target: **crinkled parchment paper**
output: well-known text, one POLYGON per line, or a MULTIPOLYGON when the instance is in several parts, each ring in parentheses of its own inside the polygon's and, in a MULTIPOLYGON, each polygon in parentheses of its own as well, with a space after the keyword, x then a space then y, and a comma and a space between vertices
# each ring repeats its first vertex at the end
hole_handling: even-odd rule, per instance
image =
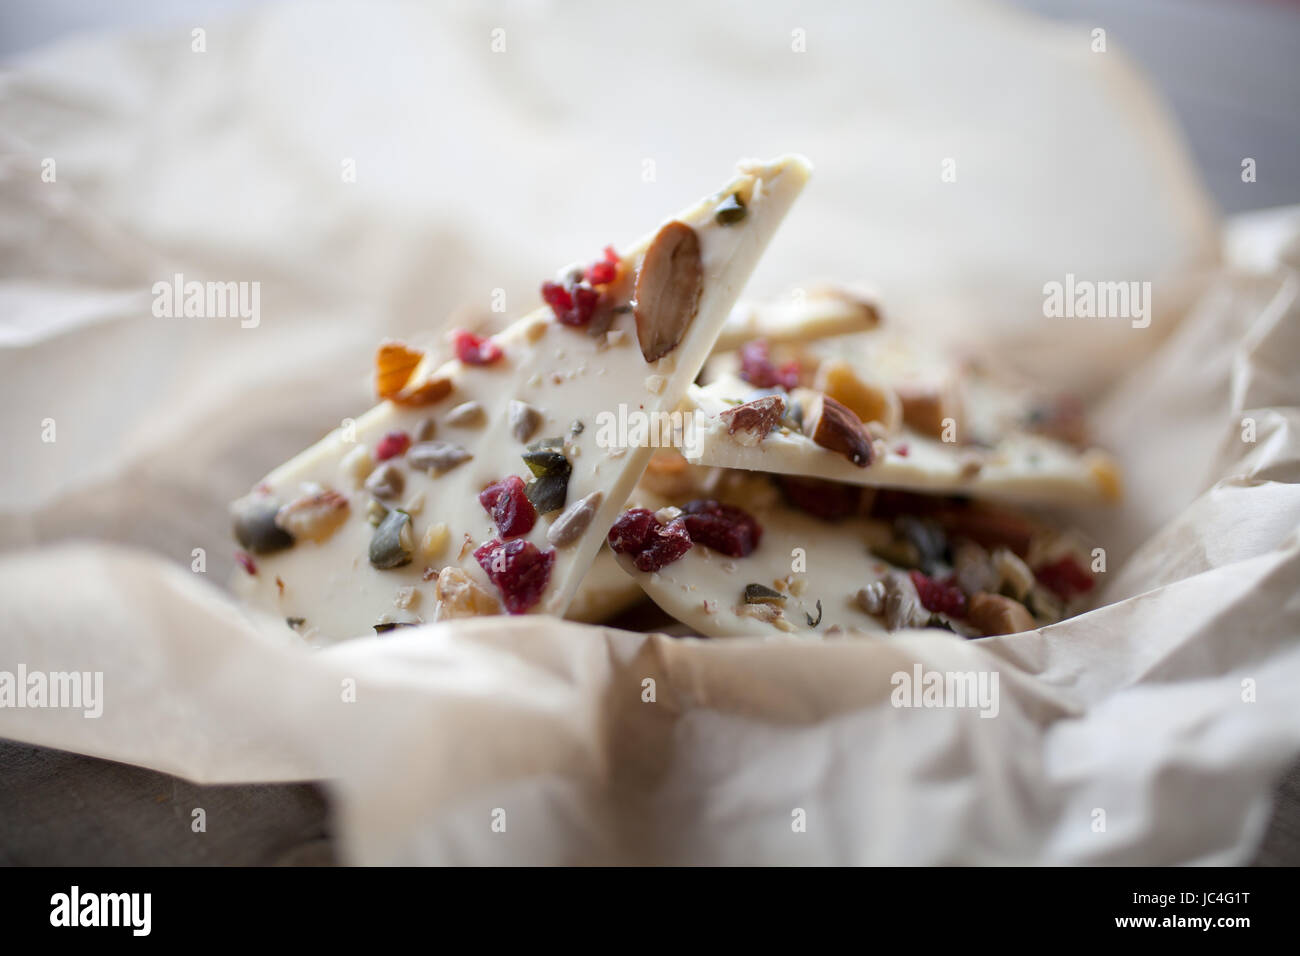
POLYGON ((1294 250, 1254 249, 1252 272, 1220 261, 1218 228, 1167 118, 1118 50, 1092 53, 1088 26, 1041 25, 984 4, 947 4, 923 18, 902 1, 831 13, 792 5, 660 6, 650 18, 623 7, 519 4, 494 12, 380 4, 287 6, 205 28, 206 52, 194 52, 191 28, 71 42, 11 64, 0 78, 0 373, 5 466, 0 483, 0 670, 103 672, 103 713, 0 707, 0 736, 144 765, 201 782, 330 779, 345 858, 357 862, 1242 862, 1267 821, 1271 784, 1300 751, 1300 463, 1300 327, 1294 250), (971 643, 929 631, 859 642, 685 641, 533 618, 454 622, 309 652, 283 627, 240 610, 223 587, 232 569, 225 504, 276 463, 367 406, 370 350, 384 334, 434 343, 448 314, 490 328, 494 289, 518 315, 556 264, 626 240, 714 183, 737 157, 803 151, 818 166, 813 185, 766 257, 751 292, 764 295, 816 277, 875 281, 894 320, 943 334, 1020 374, 1077 387, 1094 400, 1101 436, 1126 464, 1130 496, 1113 514, 1070 516, 1108 550, 1099 609, 1035 633, 971 643), (1153 282, 1153 322, 1043 318, 1042 285, 1070 274, 1094 280, 1153 282), (261 283, 261 320, 154 318, 150 287, 174 276, 261 283), (892 707, 892 674, 925 670, 998 674, 998 710, 892 707))

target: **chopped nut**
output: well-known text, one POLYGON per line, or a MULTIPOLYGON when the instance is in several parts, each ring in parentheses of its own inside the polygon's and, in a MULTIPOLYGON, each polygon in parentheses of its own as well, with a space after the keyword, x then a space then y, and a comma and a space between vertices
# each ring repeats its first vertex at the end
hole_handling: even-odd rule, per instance
POLYGON ((635 283, 635 319, 639 344, 646 363, 654 362, 675 349, 685 334, 696 313, 703 285, 703 270, 699 237, 691 227, 679 221, 672 221, 663 226, 652 241, 643 258, 635 283))
POLYGON ((976 453, 972 452, 968 452, 961 456, 959 470, 960 477, 964 480, 971 480, 978 476, 982 470, 984 464, 982 458, 976 453))
POLYGON ((731 608, 737 616, 752 618, 772 625, 785 632, 793 632, 795 629, 785 617, 781 608, 767 603, 744 603, 731 608))
POLYGON ((478 427, 486 422, 486 413, 481 403, 470 400, 454 407, 448 412, 444 420, 445 424, 456 427, 478 427))
POLYGON ((796 597, 802 596, 806 590, 807 582, 803 577, 796 577, 789 581, 789 590, 792 595, 796 597))
POLYGON ((742 446, 751 447, 760 443, 785 414, 785 400, 777 395, 770 395, 724 410, 719 414, 719 418, 727 424, 728 433, 742 446))
POLYGON ((472 455, 460 445, 445 441, 427 441, 412 445, 408 450, 406 456, 407 463, 414 469, 427 472, 434 478, 471 459, 472 455))
POLYGON ((605 342, 607 347, 613 347, 622 344, 626 338, 626 331, 622 329, 615 329, 605 332, 605 342))
POLYGON ((525 331, 525 335, 529 343, 536 343, 545 334, 550 323, 544 320, 538 320, 529 324, 525 331))
POLYGON ((434 379, 406 388, 389 399, 396 404, 407 407, 419 407, 434 404, 449 395, 452 389, 452 383, 446 379, 434 379))
POLYGON ((815 388, 833 398, 854 413, 862 423, 879 423, 886 436, 897 432, 902 416, 902 407, 899 399, 893 390, 881 384, 868 381, 860 377, 852 365, 842 360, 832 359, 822 363, 817 372, 815 388))
POLYGON ((859 467, 866 467, 872 463, 874 450, 871 437, 856 415, 836 400, 827 396, 818 396, 813 405, 805 414, 804 431, 816 444, 843 455, 848 460, 859 467))
POLYGON ((396 464, 386 463, 373 472, 365 482, 364 488, 377 498, 384 499, 394 499, 401 495, 405 486, 405 478, 400 468, 396 464))
POLYGON ((436 423, 434 419, 430 417, 422 420, 415 430, 414 437, 416 442, 426 442, 432 440, 436 434, 436 423))
POLYGON ((1001 576, 985 549, 976 543, 969 541, 963 541, 955 546, 953 553, 953 561, 956 584, 968 596, 981 592, 992 592, 997 590, 1000 582, 1001 576))
POLYGON ((1032 629, 1036 623, 1028 610, 1019 602, 1004 596, 987 592, 979 592, 969 599, 967 619, 986 636, 1017 633, 1032 629))
POLYGON ((603 493, 598 491, 587 495, 575 502, 563 511, 548 528, 547 541, 555 547, 565 547, 574 543, 582 536, 591 523, 603 500, 603 493))
POLYGON ((410 497, 401 509, 414 516, 419 515, 422 511, 426 500, 424 492, 420 491, 410 497))
POLYGON ((305 538, 319 542, 327 539, 346 520, 349 510, 348 498, 335 491, 327 490, 297 498, 278 510, 275 519, 277 525, 296 539, 305 538))
POLYGON ((1020 601, 1024 600, 1036 582, 1033 572, 1017 555, 1008 548, 1002 547, 994 550, 991 556, 991 561, 999 576, 999 583, 996 589, 1020 601))
POLYGON ((368 448, 364 445, 359 444, 344 456, 340 463, 339 471, 342 483, 355 490, 361 488, 364 481, 374 468, 374 463, 368 448))
POLYGON ((433 617, 434 621, 498 614, 500 609, 496 599, 472 579, 468 573, 459 568, 448 566, 439 573, 435 587, 436 608, 433 617))
POLYGON ((445 548, 449 538, 449 529, 445 523, 437 523, 429 526, 422 537, 420 545, 420 553, 426 558, 436 557, 445 548))
POLYGON ((682 515, 682 509, 675 506, 667 506, 654 512, 654 516, 658 525, 666 525, 682 515))
POLYGON ((368 503, 366 515, 368 521, 372 526, 377 527, 388 514, 388 509, 378 501, 372 498, 368 503))
POLYGON ((646 390, 652 394, 660 394, 664 390, 667 380, 663 375, 654 374, 646 377, 644 383, 646 390))
POLYGON ((403 609, 410 609, 418 605, 420 597, 420 592, 413 586, 404 586, 398 588, 395 593, 394 600, 394 606, 403 609))
POLYGON ((519 442, 524 443, 528 442, 543 424, 544 418, 541 412, 527 403, 517 400, 511 400, 508 407, 508 423, 512 434, 519 442))
POLYGON ((873 582, 860 590, 856 596, 856 602, 865 613, 884 618, 888 629, 893 630, 906 627, 919 627, 928 625, 930 615, 921 604, 914 586, 906 575, 896 572, 892 572, 884 578, 873 582))

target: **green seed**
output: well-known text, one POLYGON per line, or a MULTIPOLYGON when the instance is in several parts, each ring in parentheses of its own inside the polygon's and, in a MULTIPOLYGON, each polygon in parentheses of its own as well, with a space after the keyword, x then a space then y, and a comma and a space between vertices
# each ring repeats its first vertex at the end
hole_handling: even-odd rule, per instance
POLYGON ((559 476, 563 477, 566 482, 571 472, 571 465, 562 452, 550 449, 528 450, 522 456, 525 463, 534 476, 539 478, 559 476))
POLYGON ((369 558, 371 565, 379 569, 389 569, 405 565, 411 561, 414 548, 413 533, 411 527, 409 514, 399 510, 395 510, 388 513, 376 529, 369 547, 369 558))
POLYGON ((563 508, 567 499, 567 489, 569 474, 567 470, 563 473, 539 476, 528 483, 525 488, 525 494, 539 514, 547 514, 563 508))
POLYGON ((759 604, 784 605, 786 601, 786 596, 773 589, 760 584, 752 583, 745 586, 744 603, 749 604, 759 604))
POLYGON ((747 212, 746 207, 738 194, 733 194, 716 207, 715 216, 719 225, 728 226, 742 222, 746 218, 747 212))
POLYGON ((275 519, 281 503, 269 495, 252 494, 235 501, 230 507, 235 537, 241 546, 254 553, 269 553, 292 546, 294 542, 293 536, 277 525, 275 519))

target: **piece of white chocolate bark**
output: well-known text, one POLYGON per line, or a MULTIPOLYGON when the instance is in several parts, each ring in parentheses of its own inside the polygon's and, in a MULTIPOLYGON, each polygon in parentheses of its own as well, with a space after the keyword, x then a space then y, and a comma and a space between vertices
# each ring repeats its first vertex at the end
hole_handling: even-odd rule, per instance
POLYGON ((550 306, 531 313, 488 340, 457 339, 458 359, 442 363, 412 358, 397 345, 381 352, 378 388, 387 400, 278 468, 233 506, 237 537, 248 551, 237 587, 247 598, 321 643, 421 621, 504 611, 563 614, 654 449, 632 446, 600 426, 606 416, 667 416, 677 409, 763 250, 809 177, 809 165, 800 157, 784 157, 770 162, 742 162, 735 179, 621 254, 543 287, 550 306))

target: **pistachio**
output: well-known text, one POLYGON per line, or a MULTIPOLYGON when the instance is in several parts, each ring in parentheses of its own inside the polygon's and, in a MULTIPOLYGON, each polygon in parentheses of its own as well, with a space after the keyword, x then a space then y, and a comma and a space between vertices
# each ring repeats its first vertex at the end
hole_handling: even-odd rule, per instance
POLYGON ((349 503, 346 497, 334 490, 324 490, 302 496, 279 509, 275 517, 275 523, 295 539, 306 538, 318 542, 326 539, 346 520, 349 510, 349 503))
POLYGON ((401 495, 405 486, 405 478, 400 468, 392 463, 386 463, 374 471, 365 482, 364 488, 377 498, 384 499, 393 499, 401 495))
POLYGON ((586 531, 603 501, 603 493, 598 491, 587 495, 570 505, 548 528, 547 539, 550 544, 556 547, 565 547, 577 541, 586 531))
POLYGON ((1035 625, 1034 619, 1022 604, 1008 597, 987 592, 979 592, 971 597, 968 603, 967 616, 971 624, 985 636, 1017 633, 1032 629, 1035 625))
POLYGON ((456 427, 478 427, 486 422, 486 412, 480 402, 471 400, 460 404, 452 408, 447 414, 444 420, 445 424, 456 427))
POLYGON ((842 455, 853 464, 863 468, 870 465, 875 455, 871 437, 857 416, 842 404, 829 396, 818 395, 804 417, 803 430, 816 444, 842 455))
POLYGON ((276 517, 281 505, 279 500, 267 494, 255 492, 231 503, 230 509, 235 537, 241 546, 255 553, 271 553, 294 545, 294 536, 276 523, 276 517))
POLYGON ((571 464, 563 453, 552 447, 541 447, 529 446, 528 450, 521 456, 532 474, 538 478, 562 475, 567 481, 572 469, 571 464))
POLYGON ((733 193, 719 203, 715 210, 715 219, 720 225, 729 226, 742 222, 747 217, 747 210, 739 194, 733 193))
POLYGON ((374 532, 369 548, 369 562, 378 569, 390 569, 410 563, 414 548, 413 533, 410 522, 410 516, 403 511, 393 510, 386 515, 374 532))
POLYGON ((534 407, 524 402, 517 400, 510 400, 508 408, 508 423, 512 434, 520 443, 527 442, 543 424, 543 415, 534 407))
POLYGON ((786 601, 786 596, 773 589, 757 583, 746 584, 744 591, 744 604, 768 604, 783 606, 786 601))
POLYGON ((437 477, 470 459, 473 456, 460 445, 445 441, 425 441, 413 445, 407 450, 406 461, 411 467, 437 477))
POLYGON ((726 423, 729 434, 742 446, 751 447, 760 443, 784 415, 786 406, 783 397, 771 394, 722 411, 718 417, 726 423))
POLYGON ((538 514, 547 514, 558 510, 565 505, 569 475, 567 471, 535 478, 526 484, 525 494, 534 507, 538 514))
POLYGON ((434 621, 495 614, 499 612, 499 605, 496 599, 472 579, 467 572, 457 567, 448 566, 439 573, 435 587, 436 609, 433 617, 434 621))
POLYGON ((639 345, 646 363, 654 362, 673 351, 681 341, 696 313, 703 285, 703 270, 699 237, 691 227, 679 221, 671 221, 663 226, 653 239, 642 260, 635 283, 635 320, 639 345))

